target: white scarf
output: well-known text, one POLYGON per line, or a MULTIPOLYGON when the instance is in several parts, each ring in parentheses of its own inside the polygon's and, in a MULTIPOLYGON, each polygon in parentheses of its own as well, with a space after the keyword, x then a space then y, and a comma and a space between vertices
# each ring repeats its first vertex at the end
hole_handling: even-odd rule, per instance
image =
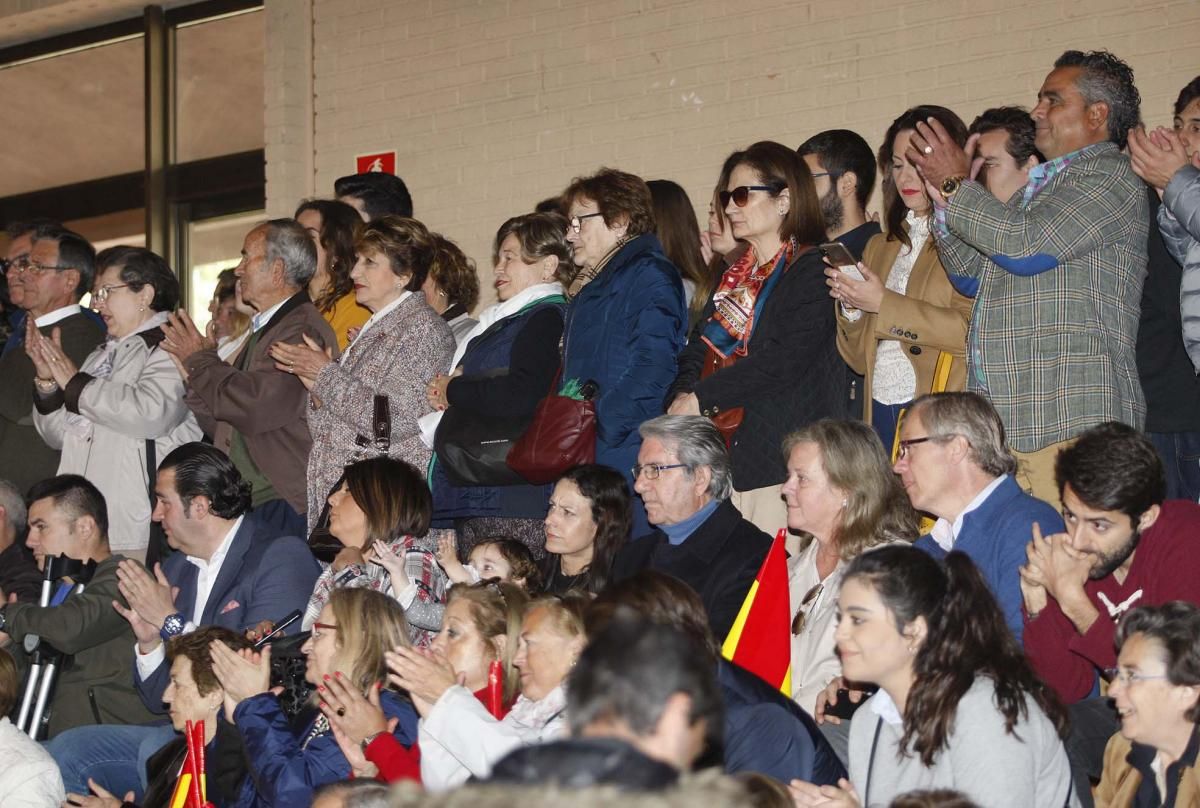
MULTIPOLYGON (((507 300, 489 307, 479 314, 477 325, 459 342, 450 364, 451 371, 459 366, 472 339, 486 331, 497 322, 514 315, 532 303, 551 296, 565 294, 562 285, 556 281, 530 286, 507 300)), ((422 442, 429 448, 433 448, 436 431, 444 411, 435 411, 425 415, 418 419, 422 442)))

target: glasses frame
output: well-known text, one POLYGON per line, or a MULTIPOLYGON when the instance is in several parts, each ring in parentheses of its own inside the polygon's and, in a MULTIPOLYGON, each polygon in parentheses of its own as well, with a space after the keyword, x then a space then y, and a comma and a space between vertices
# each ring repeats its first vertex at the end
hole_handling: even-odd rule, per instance
POLYGON ((1169 680, 1169 676, 1166 674, 1155 675, 1124 671, 1117 667, 1105 669, 1103 672, 1111 683, 1120 683, 1126 686, 1139 682, 1158 680, 1169 680))
POLYGON ((823 591, 824 582, 819 582, 810 589, 802 599, 791 625, 791 632, 793 636, 799 636, 804 628, 808 614, 811 610, 811 606, 823 591))
POLYGON ((635 481, 639 479, 644 472, 647 480, 657 480, 661 475, 662 471, 679 468, 687 468, 688 464, 679 463, 673 464, 659 464, 652 463, 644 465, 638 464, 634 465, 631 469, 632 474, 635 481))
POLYGON ((129 288, 130 284, 126 283, 124 284, 102 286, 96 289, 93 295, 93 299, 97 302, 106 302, 113 290, 125 288, 129 288))
POLYGON ((749 203, 750 193, 754 191, 759 191, 772 193, 776 193, 777 189, 773 186, 757 185, 743 185, 735 188, 730 191, 719 191, 718 196, 723 210, 727 208, 731 199, 737 207, 743 208, 749 203))
POLYGON ((24 255, 10 261, 5 261, 5 271, 14 270, 19 277, 24 275, 26 272, 30 272, 39 277, 48 271, 65 271, 77 268, 73 266, 55 265, 47 265, 39 264, 31 260, 28 255, 24 255))
POLYGON ((602 212, 595 212, 586 214, 573 216, 569 219, 569 226, 572 232, 578 235, 581 231, 583 221, 590 218, 602 216, 602 212))
POLYGON ((927 442, 942 442, 951 440, 956 437, 961 437, 958 433, 943 435, 929 435, 916 438, 912 438, 898 441, 897 460, 908 457, 910 447, 927 442))
POLYGON ((314 622, 311 627, 312 632, 310 636, 314 642, 321 637, 320 631, 336 631, 338 627, 334 624, 329 624, 318 622, 314 622))

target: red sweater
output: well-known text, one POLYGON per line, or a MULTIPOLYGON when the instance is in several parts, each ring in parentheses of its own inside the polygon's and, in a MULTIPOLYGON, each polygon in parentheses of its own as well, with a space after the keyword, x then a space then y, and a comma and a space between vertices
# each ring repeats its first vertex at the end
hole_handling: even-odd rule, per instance
POLYGON ((1172 600, 1182 600, 1200 604, 1200 505, 1183 499, 1163 502, 1158 520, 1141 537, 1125 581, 1119 584, 1113 575, 1084 584, 1086 593, 1100 614, 1086 634, 1080 635, 1052 597, 1035 621, 1025 615, 1023 640, 1026 651, 1036 671, 1066 703, 1073 703, 1085 698, 1092 691, 1097 671, 1116 666, 1115 634, 1117 621, 1110 617, 1108 608, 1097 596, 1102 592, 1114 606, 1123 603, 1140 589, 1142 593, 1132 606, 1159 605, 1172 600))
MULTIPOLYGON (((365 749, 365 757, 379 769, 378 779, 388 783, 404 780, 412 780, 421 783, 419 744, 415 742, 408 748, 404 747, 392 733, 383 733, 373 740, 365 749)), ((486 687, 473 694, 482 702, 486 704, 486 687)), ((505 708, 504 712, 500 717, 507 713, 509 708, 505 708)))

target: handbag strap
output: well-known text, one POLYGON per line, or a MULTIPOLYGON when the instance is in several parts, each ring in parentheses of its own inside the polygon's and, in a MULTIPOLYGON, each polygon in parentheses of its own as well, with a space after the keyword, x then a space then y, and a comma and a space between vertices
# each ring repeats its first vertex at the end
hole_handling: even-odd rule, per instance
POLYGON ((868 769, 862 803, 865 807, 870 805, 869 797, 877 748, 880 738, 883 720, 881 715, 877 720, 872 742, 868 765, 868 769))
POLYGON ((358 446, 363 448, 371 446, 381 454, 385 455, 389 453, 390 449, 391 426, 389 397, 376 394, 373 399, 372 437, 368 438, 358 434, 355 441, 358 446))

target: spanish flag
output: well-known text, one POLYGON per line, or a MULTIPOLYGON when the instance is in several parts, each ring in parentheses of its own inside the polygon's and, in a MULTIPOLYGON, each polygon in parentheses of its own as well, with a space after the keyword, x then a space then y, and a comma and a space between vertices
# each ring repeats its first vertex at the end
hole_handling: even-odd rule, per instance
POLYGON ((785 545, 786 529, 780 529, 747 595, 736 619, 722 647, 723 657, 754 673, 790 697, 791 690, 790 598, 785 545))
POLYGON ((212 804, 207 801, 206 794, 204 727, 204 721, 195 722, 187 721, 184 735, 187 750, 182 768, 173 794, 169 804, 170 808, 212 808, 212 804))

